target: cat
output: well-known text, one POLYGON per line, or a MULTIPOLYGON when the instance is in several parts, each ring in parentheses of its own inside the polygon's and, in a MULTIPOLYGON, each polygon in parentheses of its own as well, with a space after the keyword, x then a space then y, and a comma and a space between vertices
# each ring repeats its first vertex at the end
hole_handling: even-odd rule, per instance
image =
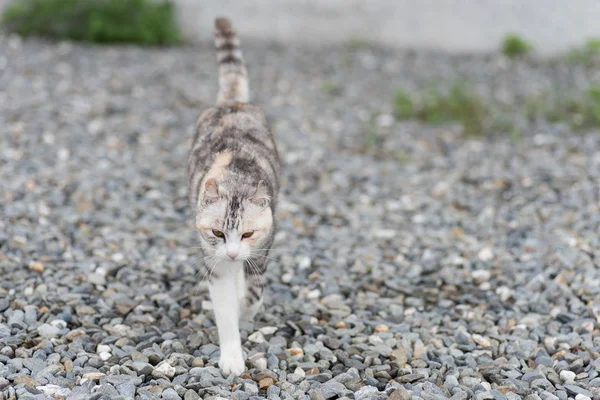
POLYGON ((260 108, 249 103, 249 89, 248 76, 238 39, 228 19, 218 17, 215 21, 215 43, 219 68, 219 88, 216 105, 203 112, 197 121, 195 137, 188 158, 189 204, 196 213, 195 224, 199 232, 201 250, 219 336, 220 353, 219 366, 225 375, 240 375, 246 369, 239 331, 239 318, 252 319, 261 305, 269 250, 272 245, 275 231, 274 216, 279 187, 280 161, 276 144, 264 114, 260 108))

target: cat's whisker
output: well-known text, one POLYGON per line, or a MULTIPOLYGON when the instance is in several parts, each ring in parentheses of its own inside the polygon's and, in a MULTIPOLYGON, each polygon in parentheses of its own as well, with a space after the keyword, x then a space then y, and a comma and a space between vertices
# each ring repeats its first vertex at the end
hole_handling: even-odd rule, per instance
MULTIPOLYGON (((258 275, 262 275, 262 272, 261 274, 260 269, 253 260, 249 258, 250 259, 247 259, 251 268, 257 276, 258 275)), ((262 290, 263 289, 264 289, 265 284, 261 282, 258 283, 262 290)))
POLYGON ((280 259, 279 259, 272 257, 264 255, 259 254, 256 254, 252 256, 262 257, 262 258, 275 261, 280 262, 280 259))

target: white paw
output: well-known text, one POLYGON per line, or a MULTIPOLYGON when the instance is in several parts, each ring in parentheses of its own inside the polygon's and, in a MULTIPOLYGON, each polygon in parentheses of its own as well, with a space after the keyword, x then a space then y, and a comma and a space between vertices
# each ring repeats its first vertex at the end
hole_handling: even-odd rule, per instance
POLYGON ((236 348, 226 347, 221 349, 221 354, 219 362, 219 366, 225 375, 232 375, 239 376, 244 372, 245 368, 245 364, 242 351, 240 347, 236 348))

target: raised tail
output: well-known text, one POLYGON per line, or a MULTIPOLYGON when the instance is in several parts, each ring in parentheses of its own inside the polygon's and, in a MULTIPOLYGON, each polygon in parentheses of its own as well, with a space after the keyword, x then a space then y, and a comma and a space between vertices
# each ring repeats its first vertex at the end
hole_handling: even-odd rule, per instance
POLYGON ((217 58, 219 66, 219 90, 217 98, 217 105, 225 104, 233 102, 249 102, 249 88, 247 72, 240 47, 240 42, 229 20, 225 18, 217 18, 215 21, 215 45, 217 52, 217 58))

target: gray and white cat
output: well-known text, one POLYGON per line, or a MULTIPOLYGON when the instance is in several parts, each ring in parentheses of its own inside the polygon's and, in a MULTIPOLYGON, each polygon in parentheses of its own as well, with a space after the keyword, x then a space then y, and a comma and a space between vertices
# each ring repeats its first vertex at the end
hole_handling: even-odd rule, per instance
POLYGON ((261 305, 268 255, 274 236, 274 211, 279 188, 279 172, 280 164, 276 145, 263 112, 256 106, 249 104, 248 78, 238 39, 228 19, 218 18, 215 22, 215 42, 219 67, 219 90, 216 106, 204 111, 197 121, 197 129, 188 160, 189 196, 190 205, 196 212, 195 224, 199 232, 204 272, 208 276, 209 288, 219 334, 221 356, 218 364, 226 375, 241 375, 245 367, 239 331, 240 317, 252 319, 261 305))

